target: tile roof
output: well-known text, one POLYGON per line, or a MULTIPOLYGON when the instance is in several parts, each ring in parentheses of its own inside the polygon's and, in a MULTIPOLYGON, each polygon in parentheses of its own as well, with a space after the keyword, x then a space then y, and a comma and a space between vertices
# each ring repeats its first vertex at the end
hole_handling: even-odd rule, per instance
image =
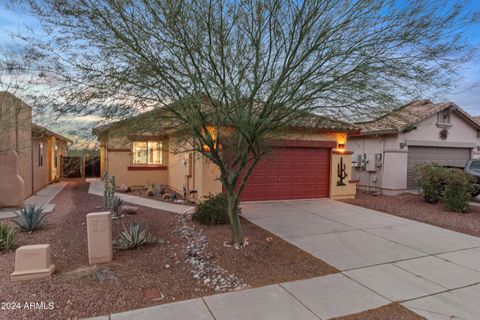
POLYGON ((43 127, 36 124, 32 123, 32 136, 37 137, 48 136, 52 136, 56 138, 56 139, 63 140, 69 143, 72 143, 72 140, 69 139, 43 127))
POLYGON ((434 103, 430 100, 425 99, 415 101, 401 107, 386 114, 375 120, 355 123, 362 129, 362 134, 380 134, 397 133, 406 130, 425 119, 442 111, 448 108, 457 112, 473 125, 478 128, 480 128, 480 122, 478 122, 466 112, 452 102, 448 102, 434 103))
POLYGON ((480 115, 476 116, 475 116, 472 118, 480 124, 480 115))
MULTIPOLYGON (((113 122, 95 127, 92 131, 94 135, 100 135, 112 129, 118 128, 124 125, 128 125, 131 131, 139 131, 144 130, 148 127, 158 131, 167 131, 173 128, 179 128, 176 126, 161 124, 161 122, 167 123, 173 121, 168 117, 164 117, 162 121, 158 121, 159 117, 162 117, 161 109, 156 109, 151 111, 145 112, 123 120, 113 122)), ((292 123, 289 127, 301 129, 316 129, 328 131, 330 130, 339 131, 359 131, 359 127, 354 124, 339 120, 333 119, 329 117, 321 115, 312 114, 311 116, 300 118, 302 119, 292 123)))

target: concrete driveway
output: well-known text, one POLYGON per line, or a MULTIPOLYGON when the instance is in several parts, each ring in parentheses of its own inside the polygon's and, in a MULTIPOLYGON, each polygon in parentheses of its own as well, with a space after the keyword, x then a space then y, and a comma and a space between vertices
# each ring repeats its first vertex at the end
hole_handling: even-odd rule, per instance
MULTIPOLYGON (((331 287, 344 286, 346 281, 359 284, 371 291, 371 302, 367 301, 365 305, 378 303, 379 299, 387 301, 400 301, 406 307, 428 319, 450 319, 454 317, 462 319, 480 319, 480 238, 467 235, 383 213, 327 199, 309 200, 242 203, 242 215, 247 219, 308 252, 342 271, 342 282, 331 287)), ((297 282, 282 285, 284 288, 308 306, 308 300, 317 284, 304 279, 305 283, 297 282)), ((319 301, 314 298, 311 302, 312 306, 319 305, 319 301)))

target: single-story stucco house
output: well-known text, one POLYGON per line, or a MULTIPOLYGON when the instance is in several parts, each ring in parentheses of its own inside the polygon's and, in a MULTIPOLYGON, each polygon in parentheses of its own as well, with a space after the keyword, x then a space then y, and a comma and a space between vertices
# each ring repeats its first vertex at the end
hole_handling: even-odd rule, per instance
POLYGON ((15 96, 7 92, 0 92, 0 175, 1 179, 0 188, 0 207, 21 207, 24 200, 50 183, 58 180, 61 174, 61 158, 67 154, 67 146, 70 140, 58 134, 40 126, 32 123, 32 111, 31 107, 15 96))
MULTIPOLYGON (((271 140, 271 151, 257 164, 241 196, 242 201, 318 198, 329 197, 334 199, 353 198, 356 192, 356 182, 351 179, 351 153, 345 149, 348 134, 355 132, 356 126, 342 122, 322 117, 320 121, 312 121, 308 125, 292 126, 286 134, 271 140), (342 180, 337 176, 340 169, 342 180)), ((134 120, 145 128, 156 119, 150 111, 129 119, 98 127, 93 130, 100 142, 101 174, 107 171, 110 176, 115 176, 117 185, 124 184, 131 186, 144 186, 148 184, 163 184, 182 195, 184 189, 194 191, 196 201, 202 200, 205 195, 222 193, 222 183, 218 180, 219 170, 213 163, 197 152, 178 152, 176 134, 175 130, 165 130, 161 128, 136 131, 130 124, 134 120)))
POLYGON ((480 123, 476 122, 469 114, 452 102, 434 103, 429 100, 419 100, 406 105, 383 116, 373 121, 357 123, 362 132, 350 136, 347 145, 348 150, 353 151, 353 167, 352 178, 358 180, 359 188, 377 192, 388 195, 393 195, 417 188, 418 166, 423 164, 436 163, 442 165, 463 168, 469 159, 480 157, 480 123))

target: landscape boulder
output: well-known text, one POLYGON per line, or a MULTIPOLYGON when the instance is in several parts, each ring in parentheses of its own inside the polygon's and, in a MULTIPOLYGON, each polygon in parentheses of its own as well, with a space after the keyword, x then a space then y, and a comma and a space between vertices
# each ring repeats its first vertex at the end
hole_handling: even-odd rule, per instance
POLYGON ((129 188, 126 184, 121 184, 120 189, 119 187, 120 192, 128 192, 129 188))
POLYGON ((163 195, 165 192, 165 188, 160 184, 156 184, 154 188, 154 194, 157 195, 163 195))
POLYGON ((123 205, 120 210, 120 214, 133 215, 139 214, 140 210, 138 207, 133 206, 123 205))

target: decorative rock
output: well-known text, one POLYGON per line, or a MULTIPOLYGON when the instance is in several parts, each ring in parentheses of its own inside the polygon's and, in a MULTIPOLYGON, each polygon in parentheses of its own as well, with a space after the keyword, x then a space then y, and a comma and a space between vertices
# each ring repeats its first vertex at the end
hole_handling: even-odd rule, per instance
POLYGON ((163 185, 158 184, 156 186, 155 184, 154 190, 153 190, 156 196, 157 195, 163 195, 165 193, 165 189, 161 186, 163 185))
POLYGON ((167 193, 165 193, 164 195, 163 193, 162 200, 164 201, 171 200, 171 194, 167 193))
POLYGON ((109 269, 100 269, 95 272, 95 276, 98 282, 99 281, 101 283, 108 280, 116 280, 117 278, 115 274, 109 269))
MULTIPOLYGON (((215 264, 214 260, 211 259, 215 256, 205 251, 208 245, 208 237, 203 232, 203 230, 197 230, 194 225, 188 223, 189 214, 176 215, 176 223, 175 232, 179 237, 187 242, 185 249, 185 263, 189 265, 191 269, 192 277, 205 286, 219 292, 232 291, 237 288, 242 289, 248 288, 248 285, 243 282, 243 280, 232 274, 229 274, 228 271, 215 264)), ((226 241, 224 245, 231 247, 232 245, 226 241)))
POLYGON ((125 193, 129 191, 129 187, 125 184, 122 183, 120 187, 119 186, 119 190, 120 192, 124 192, 125 193))
POLYGON ((120 210, 120 214, 127 215, 135 215, 139 213, 140 211, 141 210, 137 207, 133 206, 123 205, 120 210))
POLYGON ((169 263, 168 265, 167 263, 165 266, 165 269, 169 269, 170 267, 169 263))
POLYGON ((273 237, 270 237, 270 236, 266 238, 266 242, 270 243, 271 242, 273 241, 273 237))

